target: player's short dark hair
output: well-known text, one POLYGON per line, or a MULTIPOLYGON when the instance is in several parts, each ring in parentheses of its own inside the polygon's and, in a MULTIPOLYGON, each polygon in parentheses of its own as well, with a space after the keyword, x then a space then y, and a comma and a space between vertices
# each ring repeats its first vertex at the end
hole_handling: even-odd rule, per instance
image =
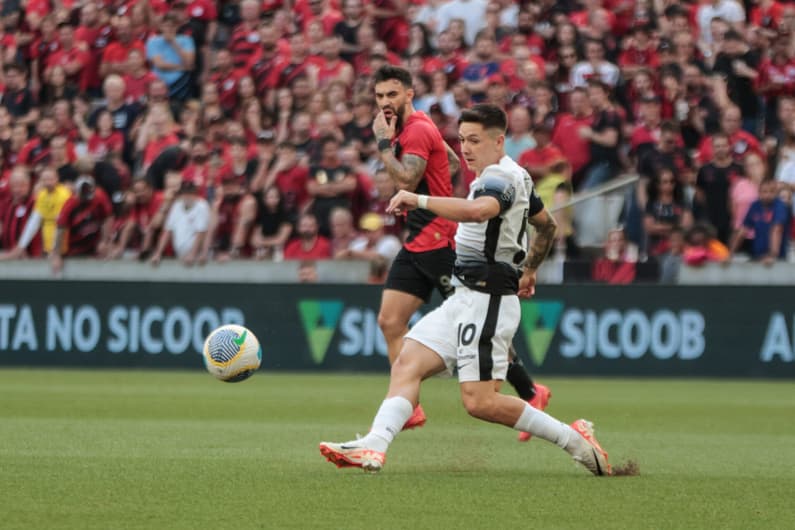
POLYGON ((407 89, 412 88, 413 84, 412 76, 408 70, 397 66, 387 64, 380 67, 374 74, 374 82, 379 83, 391 80, 397 80, 407 89))
POLYGON ((463 123, 477 123, 482 125, 484 129, 489 129, 496 128, 503 132, 507 131, 507 117, 505 111, 500 107, 490 104, 482 103, 475 105, 468 109, 463 110, 459 119, 459 125, 463 123))

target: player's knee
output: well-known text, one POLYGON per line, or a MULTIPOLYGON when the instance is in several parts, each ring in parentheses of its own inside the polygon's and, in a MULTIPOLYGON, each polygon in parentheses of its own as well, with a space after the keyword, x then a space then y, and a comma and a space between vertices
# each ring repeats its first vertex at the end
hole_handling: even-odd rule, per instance
POLYGON ((420 362, 411 355, 399 355, 391 367, 391 377, 393 381, 403 381, 417 379, 422 377, 421 372, 420 362))
POLYGON ((490 420, 494 414, 494 405, 493 400, 485 398, 481 395, 477 394, 464 394, 462 397, 464 407, 468 414, 473 417, 484 420, 490 420))
POLYGON ((398 337, 405 333, 407 323, 402 320, 399 316, 391 312, 380 311, 378 317, 378 324, 386 339, 389 340, 398 337))

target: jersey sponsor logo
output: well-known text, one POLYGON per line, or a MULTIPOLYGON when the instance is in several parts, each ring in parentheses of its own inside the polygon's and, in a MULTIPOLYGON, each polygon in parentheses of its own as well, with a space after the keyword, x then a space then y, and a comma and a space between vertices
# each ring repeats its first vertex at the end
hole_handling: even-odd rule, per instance
POLYGON ((298 304, 299 313, 313 360, 316 364, 322 364, 324 360, 344 307, 343 302, 336 300, 301 300, 298 304))

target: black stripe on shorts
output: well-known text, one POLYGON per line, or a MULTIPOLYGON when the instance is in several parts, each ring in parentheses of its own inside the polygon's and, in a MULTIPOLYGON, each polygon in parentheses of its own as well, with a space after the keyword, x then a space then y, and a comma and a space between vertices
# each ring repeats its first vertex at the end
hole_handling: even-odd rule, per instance
POLYGON ((493 345, 492 340, 495 334, 501 299, 500 295, 491 294, 490 297, 487 312, 479 340, 478 350, 479 354, 479 365, 480 381, 487 381, 492 380, 493 361, 492 354, 493 345))

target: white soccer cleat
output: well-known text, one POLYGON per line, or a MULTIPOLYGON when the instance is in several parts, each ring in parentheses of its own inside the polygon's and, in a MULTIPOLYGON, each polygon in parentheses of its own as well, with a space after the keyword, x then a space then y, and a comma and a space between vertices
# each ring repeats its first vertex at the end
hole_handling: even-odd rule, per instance
POLYGON ((361 467, 365 472, 375 473, 379 472, 382 468, 385 462, 385 453, 373 450, 364 446, 360 440, 341 443, 321 442, 319 446, 320 452, 328 461, 334 463, 338 468, 347 467, 361 467))
POLYGON ((604 451, 594 436, 594 432, 593 423, 584 419, 579 419, 571 424, 571 428, 580 435, 581 439, 580 443, 576 444, 571 452, 573 459, 581 464, 596 476, 607 476, 612 475, 612 470, 608 460, 608 453, 604 451))

